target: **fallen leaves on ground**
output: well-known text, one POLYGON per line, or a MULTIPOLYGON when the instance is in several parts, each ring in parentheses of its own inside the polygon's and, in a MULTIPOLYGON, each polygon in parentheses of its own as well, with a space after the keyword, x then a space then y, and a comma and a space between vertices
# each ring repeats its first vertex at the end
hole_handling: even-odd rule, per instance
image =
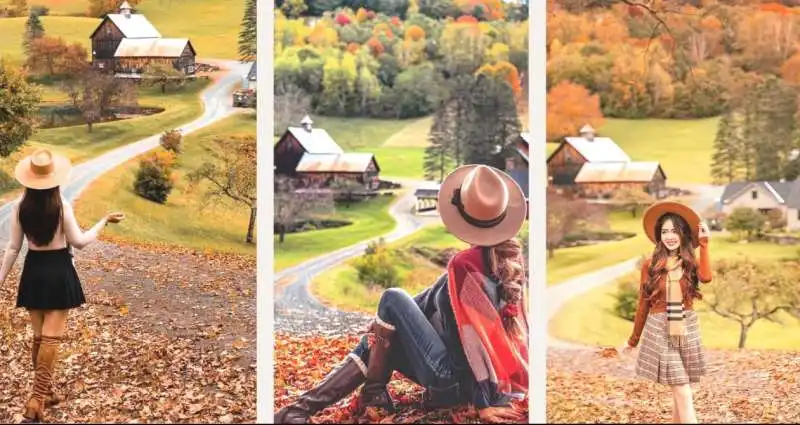
MULTIPOLYGON (((45 421, 67 423, 177 422, 182 423, 255 423, 256 368, 255 265, 248 270, 245 259, 179 250, 158 249, 143 245, 117 245, 99 243, 76 255, 76 264, 88 301, 86 305, 70 312, 66 336, 55 369, 55 388, 67 398, 62 404, 46 410, 45 421)), ((14 308, 20 263, 0 291, 0 376, 0 422, 18 422, 33 380, 29 349, 32 334, 25 310, 14 308)))
MULTIPOLYGON (((275 411, 286 405, 291 404, 296 398, 319 382, 330 371, 343 360, 359 342, 358 336, 329 338, 320 336, 298 337, 278 332, 275 336, 275 411)), ((356 407, 358 390, 313 417, 314 423, 426 423, 430 424, 453 423, 480 423, 477 413, 471 406, 426 411, 421 408, 423 388, 395 372, 389 386, 389 391, 398 409, 395 414, 369 409, 361 415, 357 416, 356 407)), ((513 407, 527 419, 528 415, 527 399, 513 402, 513 407)))
MULTIPOLYGON (((636 357, 632 355, 603 355, 611 351, 576 350, 572 349, 550 349, 548 354, 547 399, 547 422, 552 423, 666 423, 672 419, 672 394, 668 387, 643 380, 635 376, 636 357)), ((798 423, 800 419, 800 354, 793 352, 763 351, 723 351, 709 350, 707 354, 708 374, 695 386, 694 404, 701 423, 798 423)))

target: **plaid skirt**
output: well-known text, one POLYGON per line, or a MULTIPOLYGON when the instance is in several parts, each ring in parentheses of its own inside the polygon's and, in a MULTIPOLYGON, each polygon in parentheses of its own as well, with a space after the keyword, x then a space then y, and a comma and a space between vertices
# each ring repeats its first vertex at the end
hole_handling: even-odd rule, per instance
POLYGON ((666 313, 655 313, 648 316, 643 332, 643 338, 636 368, 636 372, 639 377, 667 385, 681 385, 698 382, 701 376, 705 375, 706 371, 705 355, 702 346, 697 314, 693 311, 686 311, 685 320, 687 332, 686 344, 679 348, 670 346, 668 342, 668 336, 667 317, 666 313))

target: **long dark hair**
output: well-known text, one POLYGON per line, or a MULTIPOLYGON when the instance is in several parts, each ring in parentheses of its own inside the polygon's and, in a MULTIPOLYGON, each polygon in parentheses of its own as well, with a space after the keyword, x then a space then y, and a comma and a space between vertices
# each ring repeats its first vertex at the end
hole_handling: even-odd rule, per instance
POLYGON ((679 215, 671 213, 660 216, 655 225, 655 233, 656 245, 652 257, 649 270, 649 279, 645 287, 646 292, 651 297, 656 296, 658 291, 658 283, 668 272, 667 264, 670 250, 661 241, 661 231, 666 221, 671 221, 680 239, 680 245, 678 249, 678 255, 683 271, 683 278, 688 278, 691 283, 689 297, 696 298, 703 298, 700 293, 697 272, 697 261, 694 254, 693 239, 693 234, 687 221, 679 215))
MULTIPOLYGON (((523 298, 523 286, 527 284, 525 272, 525 266, 521 243, 515 239, 509 239, 498 245, 489 248, 489 257, 491 270, 501 283, 502 289, 501 293, 504 300, 509 304, 515 305, 519 308, 525 308, 522 304, 523 298)), ((507 332, 512 335, 518 335, 522 325, 515 320, 504 320, 504 327, 507 332)))
POLYGON ((19 207, 19 219, 23 232, 30 242, 40 246, 49 244, 54 238, 62 216, 62 205, 60 191, 58 187, 41 190, 26 188, 24 195, 19 207))

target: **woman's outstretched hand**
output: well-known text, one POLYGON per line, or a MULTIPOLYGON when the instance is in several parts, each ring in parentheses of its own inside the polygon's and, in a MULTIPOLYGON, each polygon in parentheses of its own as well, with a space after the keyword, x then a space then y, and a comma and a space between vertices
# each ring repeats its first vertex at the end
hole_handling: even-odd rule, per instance
POLYGON ((115 212, 107 215, 106 218, 107 222, 112 223, 118 223, 123 220, 125 219, 125 217, 124 213, 120 212, 115 212))
POLYGON ((479 416, 483 423, 496 423, 519 422, 525 423, 528 418, 523 418, 521 414, 509 407, 490 407, 478 410, 479 416))

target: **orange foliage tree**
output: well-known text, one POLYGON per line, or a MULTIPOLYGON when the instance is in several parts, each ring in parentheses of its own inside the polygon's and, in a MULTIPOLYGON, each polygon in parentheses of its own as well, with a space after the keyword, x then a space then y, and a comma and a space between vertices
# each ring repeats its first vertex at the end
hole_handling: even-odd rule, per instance
POLYGON ((405 34, 405 40, 417 41, 421 40, 425 38, 425 32, 420 26, 416 25, 412 25, 406 29, 405 34))
POLYGON ((64 75, 71 75, 80 71, 87 63, 88 52, 80 43, 67 44, 62 38, 44 36, 34 39, 31 43, 26 64, 33 73, 53 76, 64 75))
POLYGON ((454 4, 463 13, 468 14, 487 20, 500 20, 504 18, 503 0, 455 0, 454 4))
POLYGON ((477 74, 489 76, 507 82, 512 89, 514 95, 518 98, 522 92, 521 83, 518 71, 514 65, 507 61, 500 61, 495 64, 487 64, 478 69, 477 74))
POLYGON ((547 140, 551 141, 566 136, 577 134, 580 127, 587 123, 598 129, 603 123, 603 116, 600 106, 600 100, 598 95, 593 95, 583 86, 566 81, 562 81, 550 89, 547 96, 547 140))

